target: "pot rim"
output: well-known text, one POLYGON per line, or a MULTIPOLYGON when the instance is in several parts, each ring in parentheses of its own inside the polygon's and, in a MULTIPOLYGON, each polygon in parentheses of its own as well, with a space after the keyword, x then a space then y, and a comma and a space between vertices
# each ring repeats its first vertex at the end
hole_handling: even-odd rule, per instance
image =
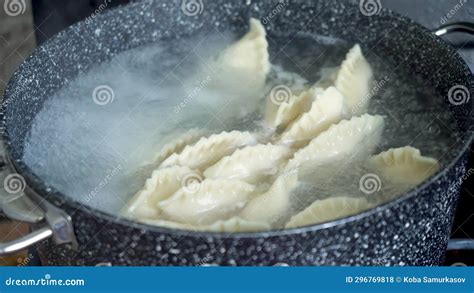
MULTIPOLYGON (((25 164, 21 161, 17 161, 12 158, 13 149, 10 143, 10 138, 2 111, 1 115, 3 128, 2 138, 5 146, 5 160, 9 163, 13 170, 23 176, 28 188, 32 190, 47 200, 58 201, 65 205, 72 207, 75 211, 79 210, 93 217, 99 217, 109 222, 157 233, 173 234, 183 236, 215 238, 256 238, 282 236, 305 233, 325 229, 361 219, 390 208, 417 195, 421 191, 426 189, 457 164, 463 155, 469 150, 474 135, 468 129, 462 142, 464 144, 453 159, 440 170, 422 183, 394 199, 357 214, 321 223, 292 228, 285 228, 253 232, 225 232, 197 231, 171 228, 156 226, 135 221, 106 212, 83 204, 79 201, 67 196, 53 187, 48 185, 25 164)), ((465 61, 451 45, 433 34, 426 28, 410 19, 388 9, 382 8, 379 15, 385 17, 389 17, 417 28, 422 33, 430 36, 437 41, 439 46, 443 46, 450 51, 451 55, 467 76, 472 74, 465 61)), ((35 49, 31 55, 25 60, 10 80, 4 95, 6 98, 9 88, 13 86, 12 80, 20 72, 22 67, 31 59, 35 58, 39 51, 49 44, 49 40, 35 49)), ((118 10, 123 10, 133 5, 143 5, 143 3, 135 2, 113 8, 96 17, 101 18, 118 10)), ((52 39, 62 34, 67 34, 71 30, 83 26, 86 21, 82 20, 57 34, 52 39)), ((469 90, 473 97, 472 86, 469 90)))

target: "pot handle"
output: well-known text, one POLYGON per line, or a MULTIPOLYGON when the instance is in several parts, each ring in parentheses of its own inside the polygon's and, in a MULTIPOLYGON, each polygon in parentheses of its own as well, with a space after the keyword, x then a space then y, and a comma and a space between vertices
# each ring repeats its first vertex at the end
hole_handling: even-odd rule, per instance
POLYGON ((11 189, 0 189, 0 209, 5 216, 10 219, 28 223, 38 224, 39 228, 20 238, 4 243, 0 242, 0 255, 8 254, 20 251, 46 239, 53 237, 57 244, 71 243, 73 248, 77 247, 77 241, 73 229, 70 216, 38 195, 26 185, 24 179, 19 174, 11 173, 9 168, 4 165, 3 172, 9 173, 3 181, 4 187, 8 187, 8 179, 13 178, 17 179, 15 187, 21 187, 21 189, 12 191, 11 189))
POLYGON ((474 35, 474 23, 468 22, 453 22, 455 23, 451 23, 443 25, 434 30, 433 31, 435 35, 440 36, 455 32, 460 32, 467 33, 473 35, 474 35))
POLYGON ((450 239, 448 243, 448 245, 447 249, 450 250, 474 250, 474 240, 470 239, 450 239))
POLYGON ((45 226, 37 230, 33 231, 26 235, 14 240, 8 242, 0 243, 0 255, 4 255, 14 253, 26 249, 35 244, 51 237, 53 233, 52 229, 47 226, 45 226))
MULTIPOLYGON (((27 248, 52 236, 57 244, 71 243, 73 248, 77 247, 77 241, 72 226, 70 217, 60 210, 43 199, 41 205, 37 205, 31 210, 25 209, 25 206, 30 205, 35 202, 30 200, 26 195, 22 195, 13 200, 7 200, 3 199, 0 205, 3 213, 10 219, 33 224, 39 224, 39 228, 22 237, 6 242, 0 242, 0 255, 9 254, 17 252, 27 248)), ((2 197, 6 196, 1 192, 2 197)))

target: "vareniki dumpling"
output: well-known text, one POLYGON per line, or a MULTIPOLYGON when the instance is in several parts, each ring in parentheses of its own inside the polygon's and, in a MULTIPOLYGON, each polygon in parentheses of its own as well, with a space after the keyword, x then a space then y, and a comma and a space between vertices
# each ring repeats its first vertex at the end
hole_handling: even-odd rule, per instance
POLYGON ((179 190, 168 199, 158 203, 158 206, 166 218, 173 221, 197 225, 209 224, 241 210, 247 202, 253 195, 255 190, 255 186, 239 180, 224 180, 206 179, 197 186, 184 187, 179 190))
POLYGON ((176 229, 194 231, 198 231, 200 227, 192 225, 180 223, 172 221, 165 220, 159 219, 154 220, 146 219, 140 219, 141 222, 147 224, 155 226, 163 227, 171 229, 176 229))
POLYGON ((219 134, 215 134, 208 137, 203 137, 193 145, 186 146, 179 154, 175 153, 167 158, 160 166, 164 167, 173 165, 186 166, 192 169, 204 170, 225 156, 230 154, 240 147, 249 145, 253 145, 257 143, 256 138, 251 133, 247 132, 232 131, 230 132, 223 132, 219 134))
MULTIPOLYGON (((153 162, 160 163, 170 156, 171 154, 181 152, 184 147, 188 145, 192 144, 199 140, 205 133, 205 132, 196 128, 193 128, 174 138, 163 146, 160 151, 155 158, 153 162)), ((164 140, 167 141, 166 137, 164 140)))
POLYGON ((177 229, 193 231, 221 232, 245 232, 264 231, 270 229, 270 225, 264 222, 260 222, 248 221, 238 217, 233 217, 226 220, 219 220, 211 224, 207 225, 198 225, 184 224, 176 222, 164 220, 147 220, 141 221, 147 224, 157 226, 173 229, 177 229))
POLYGON ((196 170, 192 170, 187 167, 175 166, 171 166, 169 167, 155 170, 149 179, 147 179, 144 188, 135 194, 135 195, 123 209, 122 214, 127 217, 136 218, 157 219, 159 216, 159 211, 157 207, 158 202, 168 198, 181 188, 183 179, 187 176, 201 177, 200 172, 196 170))
POLYGON ((270 229, 270 225, 264 222, 250 221, 243 219, 239 217, 235 217, 225 220, 220 220, 210 225, 197 228, 204 231, 217 232, 245 232, 264 231, 270 229))
POLYGON ((419 184, 436 172, 439 168, 439 162, 433 158, 422 156, 419 150, 410 146, 407 146, 399 148, 393 148, 383 152, 370 158, 369 162, 385 179, 395 183, 408 184, 419 184))
POLYGON ((360 47, 357 43, 348 53, 339 70, 336 77, 335 84, 336 88, 340 91, 345 98, 345 102, 348 108, 349 114, 354 115, 359 115, 365 113, 368 105, 371 82, 373 77, 373 73, 370 65, 363 55, 360 47))
POLYGON ((236 151, 232 154, 223 158, 215 164, 204 171, 205 178, 210 178, 235 179, 239 179, 251 183, 258 183, 261 181, 266 179, 266 177, 274 175, 278 172, 281 165, 289 159, 293 152, 291 149, 285 146, 266 144, 256 144, 258 145, 248 146, 236 151))
POLYGON ((309 110, 312 102, 317 91, 317 89, 311 89, 303 91, 297 94, 285 87, 281 87, 280 89, 276 88, 272 89, 267 97, 265 111, 265 121, 270 127, 277 128, 285 127, 302 113, 303 113, 309 110), (278 95, 283 95, 283 97, 278 97, 278 95), (284 99, 281 101, 278 99, 284 99))
POLYGON ((322 132, 326 130, 333 124, 338 122, 343 118, 344 110, 344 98, 335 87, 328 87, 312 104, 311 108, 308 112, 304 113, 283 132, 281 136, 281 142, 288 143, 311 140, 322 132))
POLYGON ((307 146, 295 153, 293 158, 289 162, 285 168, 286 171, 296 168, 304 164, 317 165, 323 165, 333 161, 344 160, 360 156, 370 155, 374 148, 379 143, 384 126, 384 120, 382 116, 365 114, 360 117, 354 117, 349 120, 344 120, 334 125, 311 141, 307 146))
POLYGON ((292 217, 286 225, 286 228, 290 228, 299 227, 307 225, 321 223, 359 213, 370 208, 371 206, 365 198, 357 198, 340 196, 342 197, 332 197, 322 200, 317 200, 304 210, 292 217))
POLYGON ((218 58, 218 69, 224 70, 227 73, 233 73, 237 76, 251 76, 256 85, 263 86, 270 68, 268 49, 268 44, 266 38, 266 33, 264 28, 258 20, 251 18, 250 21, 250 31, 239 40, 226 49, 224 51, 218 58))
POLYGON ((272 223, 278 221, 280 217, 284 215, 285 211, 289 209, 291 191, 295 188, 298 182, 298 175, 296 171, 291 171, 287 173, 284 173, 278 177, 268 191, 249 202, 240 215, 244 219, 254 221, 272 223))

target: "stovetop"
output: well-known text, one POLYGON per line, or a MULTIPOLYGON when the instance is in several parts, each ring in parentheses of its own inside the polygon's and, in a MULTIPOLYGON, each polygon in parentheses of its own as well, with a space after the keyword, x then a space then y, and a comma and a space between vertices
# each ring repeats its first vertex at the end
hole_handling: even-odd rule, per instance
MULTIPOLYGON (((62 0, 37 0, 32 2, 35 21, 37 42, 40 44, 64 28, 86 17, 91 14, 102 5, 106 4, 106 9, 131 1, 127 0, 94 0, 84 1, 62 0)), ((474 3, 467 0, 451 0, 447 1, 429 0, 372 0, 380 3, 381 7, 391 9, 420 23, 430 29, 434 29, 443 24, 459 21, 474 21, 474 3)), ((474 238, 474 197, 473 178, 464 181, 460 202, 457 210, 451 238, 474 238)), ((474 72, 474 36, 466 34, 454 34, 444 38, 453 45, 474 72)), ((447 251, 445 265, 474 265, 474 251, 447 251)), ((469 168, 473 168, 474 150, 471 146, 471 159, 469 168)), ((360 0, 350 0, 358 4, 360 0)))

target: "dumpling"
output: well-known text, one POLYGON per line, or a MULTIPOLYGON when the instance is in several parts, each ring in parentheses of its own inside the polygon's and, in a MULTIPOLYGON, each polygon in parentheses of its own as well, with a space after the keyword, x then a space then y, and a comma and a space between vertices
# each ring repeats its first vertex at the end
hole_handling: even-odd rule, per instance
POLYGON ((292 228, 321 223, 353 215, 371 208, 371 206, 365 198, 341 197, 331 197, 323 200, 317 200, 305 209, 292 217, 286 225, 286 228, 292 228))
POLYGON ((205 170, 205 169, 219 160, 223 157, 232 153, 237 149, 244 146, 257 144, 256 138, 251 133, 247 132, 232 131, 230 132, 222 132, 219 134, 214 134, 208 137, 203 137, 193 145, 189 145, 184 148, 181 153, 175 153, 168 157, 161 165, 163 167, 174 165, 186 166, 192 169, 205 170))
POLYGON ((172 221, 158 219, 156 220, 143 219, 145 220, 140 220, 140 222, 151 225, 155 226, 168 228, 171 229, 176 229, 194 231, 198 231, 200 227, 187 224, 185 224, 172 221))
POLYGON ((348 160, 357 156, 368 156, 379 142, 384 126, 384 120, 382 116, 365 114, 359 117, 354 117, 349 120, 344 120, 334 125, 311 141, 307 146, 296 152, 285 168, 286 171, 299 167, 303 164, 309 164, 315 166, 322 165, 333 161, 344 160, 348 160))
POLYGON ((206 134, 206 131, 197 128, 193 128, 179 135, 175 133, 172 134, 163 138, 162 141, 170 141, 163 145, 158 153, 154 156, 152 160, 148 159, 144 164, 140 166, 135 170, 132 171, 131 177, 136 178, 144 178, 148 177, 151 172, 162 162, 173 153, 180 152, 187 145, 195 143, 198 140, 204 135, 206 134))
POLYGON ((293 152, 290 148, 283 146, 267 144, 257 144, 257 145, 245 147, 236 151, 232 154, 223 158, 215 164, 204 171, 205 178, 237 179, 245 181, 249 183, 257 183, 263 181, 269 176, 274 175, 280 170, 280 166, 287 161, 293 152))
POLYGON ((405 184, 419 184, 432 175, 438 170, 440 166, 438 161, 433 158, 422 156, 419 150, 410 146, 407 146, 399 148, 393 148, 371 157, 369 160, 370 165, 376 169, 385 178, 391 182, 405 184))
POLYGON ((274 128, 285 127, 292 121, 301 114, 309 110, 314 96, 317 91, 316 89, 303 91, 297 95, 287 88, 286 91, 283 87, 280 91, 285 91, 282 93, 278 93, 279 89, 272 90, 267 98, 265 110, 265 121, 269 126, 274 128), (279 102, 279 98, 273 96, 281 94, 289 96, 287 98, 283 98, 283 101, 279 102))
POLYGON ((298 176, 296 171, 290 171, 279 176, 267 192, 251 200, 242 211, 239 216, 247 220, 261 222, 273 223, 279 220, 290 207, 290 197, 292 189, 295 188, 298 182, 298 176))
POLYGON ((270 229, 270 225, 264 222, 250 221, 238 217, 234 217, 226 220, 220 220, 210 225, 204 226, 198 228, 204 231, 219 232, 243 232, 264 231, 270 229))
POLYGON ((336 88, 340 91, 345 98, 345 102, 351 115, 359 115, 365 113, 367 109, 371 83, 373 77, 373 73, 370 65, 363 55, 360 47, 357 43, 348 53, 345 60, 342 63, 336 78, 335 83, 336 88))
POLYGON ((313 139, 322 132, 326 130, 333 124, 338 122, 343 118, 344 110, 344 98, 335 87, 330 87, 324 91, 322 95, 313 102, 310 110, 302 115, 291 124, 290 124, 281 137, 281 141, 285 143, 291 142, 306 141, 313 139))
POLYGON ((263 86, 271 66, 269 61, 268 46, 265 29, 259 21, 251 17, 250 22, 250 31, 239 40, 224 50, 218 59, 218 68, 225 71, 225 73, 234 73, 238 76, 246 75, 247 77, 251 76, 253 81, 259 86, 263 86))
POLYGON ((224 232, 248 232, 270 230, 270 225, 266 223, 262 222, 247 221, 238 217, 233 217, 226 220, 219 220, 209 225, 197 225, 185 224, 171 221, 163 220, 145 220, 141 222, 151 225, 173 229, 176 229, 192 231, 224 232))
POLYGON ((133 218, 144 219, 157 219, 159 216, 159 211, 157 207, 158 202, 169 197, 182 187, 183 181, 187 176, 192 176, 202 178, 202 176, 199 171, 189 169, 188 167, 173 166, 153 171, 151 177, 146 180, 145 185, 140 191, 138 191, 122 210, 122 215, 133 218))
MULTIPOLYGON (((165 144, 161 149, 154 159, 154 163, 160 163, 172 154, 182 151, 185 146, 192 144, 199 140, 205 133, 205 132, 196 128, 194 128, 185 132, 177 137, 169 138, 172 140, 165 144)), ((163 140, 167 141, 169 139, 165 137, 163 140)))
POLYGON ((225 108, 233 110, 226 113, 226 118, 244 119, 249 115, 254 114, 256 108, 261 106, 262 99, 265 89, 266 79, 271 67, 269 60, 268 47, 265 30, 258 20, 251 18, 249 26, 249 31, 241 38, 223 50, 214 58, 211 51, 210 58, 199 63, 198 69, 191 80, 193 81, 189 85, 192 94, 196 88, 203 90, 198 93, 194 99, 200 104, 216 113, 225 108), (207 81, 204 85, 198 82, 203 80, 207 81))
POLYGON ((159 202, 158 206, 163 213, 166 219, 183 223, 198 225, 209 224, 241 210, 247 202, 254 194, 255 186, 239 180, 224 180, 206 179, 200 183, 199 189, 194 189, 190 193, 186 188, 182 188, 166 200, 159 202))

